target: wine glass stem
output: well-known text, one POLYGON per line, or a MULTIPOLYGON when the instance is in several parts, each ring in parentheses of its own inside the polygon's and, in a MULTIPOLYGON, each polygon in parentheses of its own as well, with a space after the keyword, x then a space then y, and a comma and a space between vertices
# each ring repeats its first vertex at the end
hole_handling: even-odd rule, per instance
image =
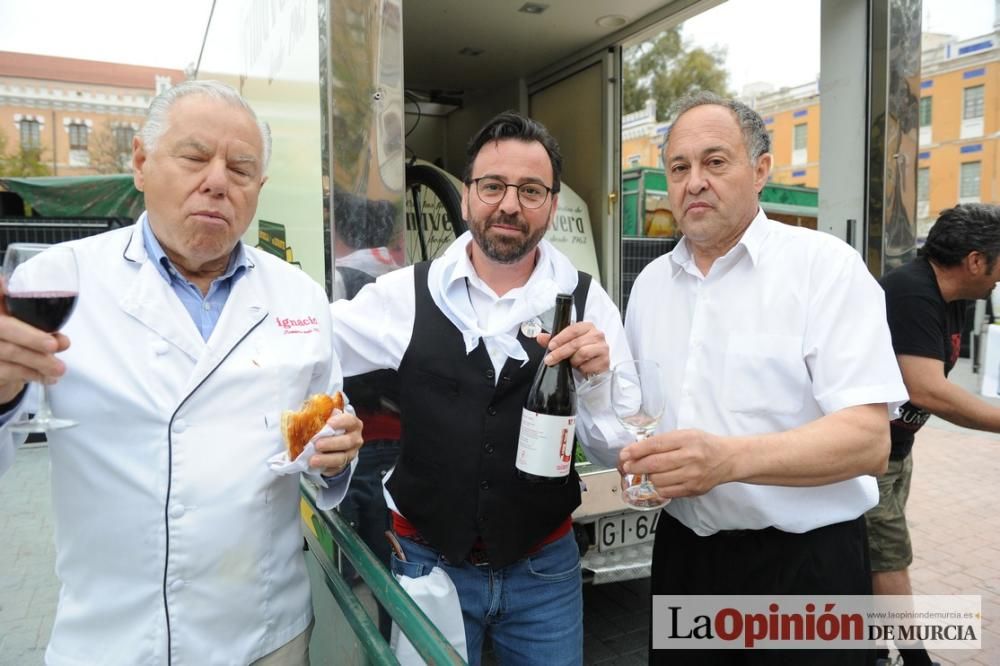
POLYGON ((53 415, 50 408, 49 397, 49 388, 47 384, 42 383, 42 394, 40 403, 36 415, 35 413, 34 421, 41 423, 47 423, 51 421, 53 415))
MULTIPOLYGON (((649 483, 648 478, 646 473, 642 473, 640 476, 639 483, 634 485, 639 485, 649 483)), ((645 433, 640 433, 635 436, 638 443, 646 439, 649 436, 645 433)))

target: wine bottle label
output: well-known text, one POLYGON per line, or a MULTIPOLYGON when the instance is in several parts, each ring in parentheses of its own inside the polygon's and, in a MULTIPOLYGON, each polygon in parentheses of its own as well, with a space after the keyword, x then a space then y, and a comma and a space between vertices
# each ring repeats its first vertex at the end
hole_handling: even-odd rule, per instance
POLYGON ((566 477, 569 473, 573 454, 576 416, 558 416, 538 413, 524 409, 522 415, 516 460, 516 467, 526 473, 544 477, 566 477))

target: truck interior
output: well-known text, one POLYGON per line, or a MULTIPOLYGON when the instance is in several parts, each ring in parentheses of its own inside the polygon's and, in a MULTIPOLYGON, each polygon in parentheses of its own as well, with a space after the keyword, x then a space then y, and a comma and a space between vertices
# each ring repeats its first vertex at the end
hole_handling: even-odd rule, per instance
MULTIPOLYGON (((637 269, 672 246, 671 242, 631 235, 623 212, 630 174, 623 174, 622 141, 629 121, 622 109, 623 78, 630 75, 623 65, 626 49, 674 26, 709 34, 753 10, 748 0, 673 0, 626 0, 612 5, 594 0, 575 2, 512 2, 477 4, 433 0, 402 5, 406 155, 425 160, 457 177, 464 166, 464 143, 491 115, 511 107, 543 122, 558 139, 564 155, 564 181, 587 205, 601 283, 622 307, 626 303, 628 286, 637 269)), ((905 97, 919 75, 920 2, 873 3, 856 0, 838 3, 815 1, 797 4, 807 18, 789 17, 818 55, 818 94, 823 115, 819 171, 821 198, 813 192, 788 194, 790 207, 772 212, 782 220, 833 233, 856 247, 867 259, 873 274, 907 259, 913 245, 914 213, 897 190, 913 176, 915 151, 914 104, 905 97), (836 174, 855 172, 865 164, 863 178, 845 179, 836 174)), ((783 22, 759 21, 752 27, 759 41, 782 41, 783 22)), ((779 65, 744 65, 741 81, 766 80, 779 65)))

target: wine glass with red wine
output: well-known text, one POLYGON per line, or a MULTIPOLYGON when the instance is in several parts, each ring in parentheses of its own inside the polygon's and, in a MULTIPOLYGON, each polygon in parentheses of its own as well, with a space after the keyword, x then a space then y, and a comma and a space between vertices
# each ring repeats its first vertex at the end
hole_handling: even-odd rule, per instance
MULTIPOLYGON (((637 440, 641 441, 655 432, 665 407, 665 395, 660 365, 654 361, 636 360, 618 363, 613 370, 611 390, 613 409, 619 421, 637 440)), ((664 506, 671 500, 661 498, 645 474, 625 474, 623 481, 623 500, 631 507, 642 510, 654 510, 664 506)))
MULTIPOLYGON (((65 246, 27 243, 12 243, 7 248, 2 269, 6 311, 12 316, 45 332, 54 333, 63 327, 75 307, 78 294, 78 274, 74 252, 65 246)), ((40 433, 75 426, 75 421, 54 417, 49 406, 48 387, 43 383, 42 400, 33 418, 12 424, 9 429, 14 432, 40 433)))

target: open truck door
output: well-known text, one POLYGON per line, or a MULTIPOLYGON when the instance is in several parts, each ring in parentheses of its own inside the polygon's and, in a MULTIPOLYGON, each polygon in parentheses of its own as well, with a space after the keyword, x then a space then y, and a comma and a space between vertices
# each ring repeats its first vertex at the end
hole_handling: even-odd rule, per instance
POLYGON ((559 138, 563 161, 562 181, 571 184, 589 215, 589 229, 578 232, 574 241, 582 246, 579 252, 566 252, 578 268, 592 274, 612 296, 619 294, 617 245, 620 241, 620 208, 617 204, 620 186, 620 100, 621 48, 616 46, 574 63, 543 78, 529 88, 528 95, 529 115, 544 124, 555 137, 559 138), (598 253, 604 258, 602 274, 597 262, 598 253), (567 137, 586 137, 586 140, 566 140, 567 137))

